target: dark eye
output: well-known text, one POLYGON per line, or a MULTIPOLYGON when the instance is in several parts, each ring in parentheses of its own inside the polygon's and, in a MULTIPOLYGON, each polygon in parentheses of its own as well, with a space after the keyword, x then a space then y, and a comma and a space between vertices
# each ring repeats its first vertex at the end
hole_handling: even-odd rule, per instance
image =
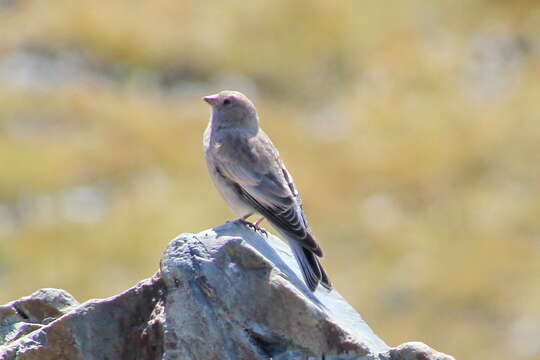
POLYGON ((231 104, 231 100, 229 99, 225 99, 223 102, 224 105, 228 105, 231 104))

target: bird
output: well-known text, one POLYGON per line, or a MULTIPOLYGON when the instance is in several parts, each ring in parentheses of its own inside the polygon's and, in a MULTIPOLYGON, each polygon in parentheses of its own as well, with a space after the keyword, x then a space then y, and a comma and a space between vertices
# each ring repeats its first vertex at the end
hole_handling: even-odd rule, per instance
POLYGON ((247 96, 237 91, 226 90, 202 98, 211 106, 211 116, 203 137, 204 153, 210 175, 218 191, 229 206, 239 216, 237 220, 258 230, 261 220, 266 219, 272 226, 288 243, 300 267, 306 284, 313 293, 320 283, 325 289, 332 290, 332 285, 319 260, 323 253, 311 231, 305 216, 301 199, 291 176, 280 157, 279 153, 266 133, 261 129, 256 108, 247 96), (263 217, 254 224, 246 220, 254 214, 259 214, 263 217))

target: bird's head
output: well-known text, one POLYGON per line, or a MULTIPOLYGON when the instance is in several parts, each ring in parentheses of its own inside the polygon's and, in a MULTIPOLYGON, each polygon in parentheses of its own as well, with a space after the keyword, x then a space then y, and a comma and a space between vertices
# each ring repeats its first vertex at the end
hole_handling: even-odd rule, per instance
POLYGON ((244 127, 257 129, 259 120, 255 107, 251 101, 242 93, 235 91, 225 90, 213 95, 203 97, 203 100, 212 106, 212 120, 218 128, 235 128, 244 127))

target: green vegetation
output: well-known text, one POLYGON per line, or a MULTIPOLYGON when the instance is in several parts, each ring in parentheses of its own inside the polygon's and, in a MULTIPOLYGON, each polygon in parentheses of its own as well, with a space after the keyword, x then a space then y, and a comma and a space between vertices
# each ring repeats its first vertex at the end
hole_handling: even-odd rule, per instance
POLYGON ((210 111, 199 97, 228 87, 246 92, 257 103, 264 127, 276 143, 302 194, 309 220, 325 251, 325 265, 337 288, 362 314, 375 331, 391 345, 417 339, 461 359, 540 359, 540 19, 540 3, 533 1, 412 1, 278 1, 266 2, 124 1, 12 0, 0 4, 0 304, 28 294, 41 287, 63 287, 81 300, 110 296, 153 274, 164 246, 179 232, 197 232, 233 218, 206 175, 201 139, 210 111))

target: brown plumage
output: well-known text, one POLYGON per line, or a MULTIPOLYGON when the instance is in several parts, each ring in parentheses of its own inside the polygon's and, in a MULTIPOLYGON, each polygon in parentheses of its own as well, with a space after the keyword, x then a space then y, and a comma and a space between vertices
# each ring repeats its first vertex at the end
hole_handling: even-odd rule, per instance
POLYGON ((272 225, 288 242, 299 264, 308 287, 314 291, 319 283, 329 289, 333 288, 317 257, 322 257, 322 251, 310 230, 303 211, 302 203, 291 176, 281 160, 278 152, 267 135, 259 128, 259 120, 255 107, 245 95, 234 91, 223 91, 218 94, 203 98, 212 106, 212 115, 204 137, 205 154, 210 174, 221 195, 237 215, 244 219, 257 212, 265 217, 272 225))

